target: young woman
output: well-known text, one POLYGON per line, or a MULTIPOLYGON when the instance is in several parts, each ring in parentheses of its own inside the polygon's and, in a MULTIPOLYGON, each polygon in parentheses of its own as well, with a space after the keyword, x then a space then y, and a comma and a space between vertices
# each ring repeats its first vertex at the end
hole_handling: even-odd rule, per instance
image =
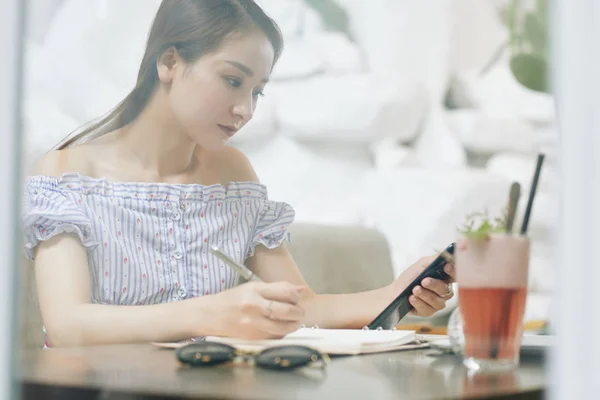
MULTIPOLYGON (((39 160, 35 171, 26 181, 24 224, 28 257, 35 260, 37 288, 48 346, 74 346, 143 341, 165 341, 205 335, 236 336, 246 338, 281 337, 303 324, 334 328, 360 328, 368 323, 429 264, 432 258, 423 258, 405 270, 401 276, 387 287, 363 293, 340 295, 317 295, 308 287, 283 242, 295 213, 288 204, 270 200, 245 156, 226 142, 251 119, 282 48, 282 37, 276 24, 251 0, 163 0, 150 32, 135 88, 109 115, 88 127, 39 160), (266 282, 236 285, 237 276, 207 250, 216 244, 238 261, 244 263, 266 282)), ((416 315, 427 316, 444 307, 451 294, 449 283, 426 278, 410 298, 416 315)), ((452 265, 445 266, 452 276, 452 265)))

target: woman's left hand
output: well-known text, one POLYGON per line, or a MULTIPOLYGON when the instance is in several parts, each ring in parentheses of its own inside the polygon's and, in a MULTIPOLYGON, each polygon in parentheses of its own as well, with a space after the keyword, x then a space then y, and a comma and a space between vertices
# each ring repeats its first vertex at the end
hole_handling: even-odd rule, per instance
MULTIPOLYGON (((453 297, 453 293, 451 283, 454 282, 455 274, 455 270, 453 264, 445 264, 444 271, 452 278, 446 281, 430 278, 426 278, 418 285, 413 289, 412 294, 409 299, 410 304, 415 308, 409 312, 413 315, 425 317, 431 316, 436 312, 445 308, 447 301, 453 297)), ((426 267, 430 265, 437 256, 422 258, 403 271, 401 274, 391 286, 392 294, 392 299, 398 296, 426 267)))

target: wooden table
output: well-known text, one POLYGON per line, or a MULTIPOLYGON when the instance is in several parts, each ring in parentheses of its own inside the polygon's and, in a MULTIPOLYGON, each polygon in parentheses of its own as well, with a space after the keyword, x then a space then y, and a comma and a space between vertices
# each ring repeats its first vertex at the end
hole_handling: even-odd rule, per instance
POLYGON ((89 398, 170 398, 251 399, 363 399, 374 400, 414 398, 426 399, 451 398, 543 398, 546 377, 542 360, 522 360, 521 366, 513 373, 470 379, 456 356, 442 355, 431 349, 407 351, 350 357, 333 358, 324 371, 307 369, 290 372, 278 372, 249 367, 235 367, 225 366, 195 369, 179 366, 172 350, 159 349, 149 345, 120 345, 114 346, 68 349, 36 350, 25 352, 19 356, 22 398, 84 399, 89 398))

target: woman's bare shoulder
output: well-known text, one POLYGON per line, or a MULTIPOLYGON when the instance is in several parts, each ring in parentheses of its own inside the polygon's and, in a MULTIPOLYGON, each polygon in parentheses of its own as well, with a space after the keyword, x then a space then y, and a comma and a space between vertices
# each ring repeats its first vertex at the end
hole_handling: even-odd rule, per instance
POLYGON ((227 145, 223 150, 212 154, 212 160, 211 164, 220 171, 219 174, 223 182, 245 182, 250 181, 255 182, 259 182, 258 177, 247 156, 240 150, 227 145))
POLYGON ((93 176, 93 166, 90 146, 82 145, 64 149, 51 151, 45 154, 36 161, 32 171, 32 175, 43 175, 61 177, 64 173, 76 172, 82 175, 93 176))

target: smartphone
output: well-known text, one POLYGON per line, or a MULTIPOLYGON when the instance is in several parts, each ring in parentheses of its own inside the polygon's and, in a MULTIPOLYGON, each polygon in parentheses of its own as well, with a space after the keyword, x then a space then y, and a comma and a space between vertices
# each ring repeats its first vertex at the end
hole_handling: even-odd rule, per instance
MULTIPOLYGON (((367 327, 370 329, 377 329, 380 327, 387 330, 393 329, 404 316, 413 308, 409 301, 409 298, 415 286, 421 285, 422 280, 428 277, 441 280, 447 280, 451 277, 443 271, 443 267, 448 261, 440 254, 418 277, 414 279, 412 283, 381 312, 367 327)), ((445 250, 448 254, 454 255, 455 244, 451 243, 445 250)))

